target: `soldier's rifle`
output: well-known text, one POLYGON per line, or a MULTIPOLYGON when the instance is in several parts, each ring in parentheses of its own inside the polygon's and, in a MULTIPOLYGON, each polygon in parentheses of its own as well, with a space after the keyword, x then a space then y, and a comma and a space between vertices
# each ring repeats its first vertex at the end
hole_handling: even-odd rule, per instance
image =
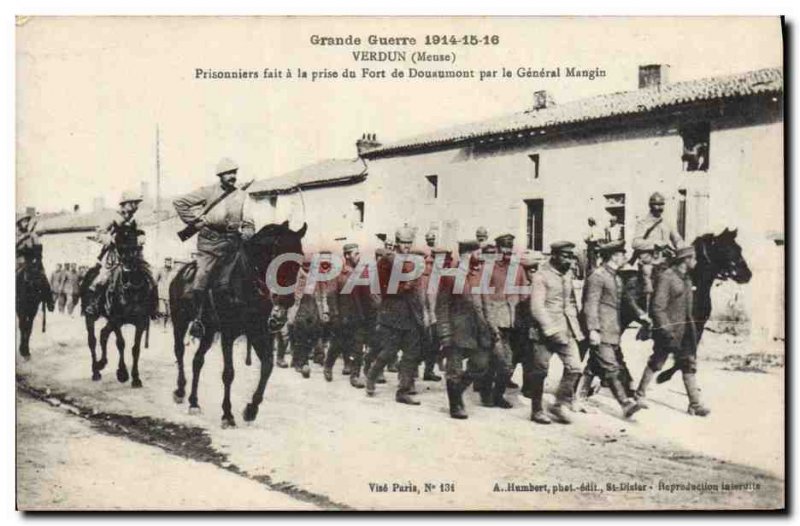
MULTIPOLYGON (((206 216, 209 212, 230 195, 238 188, 234 186, 227 190, 219 196, 207 204, 196 218, 184 228, 178 232, 178 236, 183 243, 199 232, 200 228, 198 225, 206 216)), ((254 181, 254 179, 252 179, 243 185, 238 189, 243 191, 247 190, 254 181)))

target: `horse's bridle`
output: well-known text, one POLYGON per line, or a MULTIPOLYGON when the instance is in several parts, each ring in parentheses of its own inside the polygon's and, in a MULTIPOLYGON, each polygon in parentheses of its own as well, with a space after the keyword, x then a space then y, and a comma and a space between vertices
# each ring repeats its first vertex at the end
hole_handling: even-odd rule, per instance
MULTIPOLYGON (((724 281, 730 279, 732 279, 736 272, 735 267, 735 262, 731 261, 727 267, 719 266, 719 268, 715 274, 715 279, 720 279, 724 281)), ((716 265, 708 253, 706 243, 701 243, 701 254, 705 260, 706 263, 712 268, 716 265)), ((711 243, 715 243, 715 240, 711 240, 711 243)))

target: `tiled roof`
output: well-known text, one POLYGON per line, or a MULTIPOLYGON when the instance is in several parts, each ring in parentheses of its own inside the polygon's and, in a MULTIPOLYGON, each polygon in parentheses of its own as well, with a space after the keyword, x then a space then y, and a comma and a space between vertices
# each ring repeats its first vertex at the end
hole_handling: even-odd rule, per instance
POLYGON ((689 103, 770 93, 779 93, 783 91, 783 73, 781 68, 767 68, 737 74, 680 82, 654 87, 601 95, 536 110, 521 112, 484 121, 457 126, 414 137, 379 147, 366 153, 365 157, 379 156, 422 147, 438 146, 500 134, 527 131, 596 120, 608 117, 639 114, 689 103))
MULTIPOLYGON (((52 215, 42 215, 38 220, 36 231, 41 234, 67 232, 81 232, 94 231, 100 226, 105 224, 115 216, 116 211, 111 209, 105 209, 94 212, 82 213, 67 213, 52 215)), ((135 216, 138 225, 147 226, 156 222, 156 216, 154 208, 144 203, 135 216)), ((161 217, 162 221, 176 215, 168 201, 162 204, 161 217)))
POLYGON ((256 181, 249 189, 250 194, 284 193, 313 187, 319 185, 342 183, 363 179, 367 171, 365 163, 359 158, 351 160, 331 159, 322 161, 276 177, 256 181))

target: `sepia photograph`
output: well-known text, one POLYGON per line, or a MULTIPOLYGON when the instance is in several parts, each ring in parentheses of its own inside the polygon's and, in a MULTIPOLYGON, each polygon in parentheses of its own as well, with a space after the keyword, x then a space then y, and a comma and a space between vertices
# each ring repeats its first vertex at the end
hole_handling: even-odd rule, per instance
POLYGON ((15 293, 16 507, 22 511, 613 511, 786 510, 786 417, 784 22, 780 17, 21 16, 15 17, 15 293))

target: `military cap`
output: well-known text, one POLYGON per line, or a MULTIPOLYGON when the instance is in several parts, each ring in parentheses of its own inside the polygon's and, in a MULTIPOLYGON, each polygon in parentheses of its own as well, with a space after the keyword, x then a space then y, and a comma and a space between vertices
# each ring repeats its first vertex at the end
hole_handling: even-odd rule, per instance
POLYGON ((567 250, 575 250, 575 244, 569 241, 561 240, 563 241, 556 241, 550 245, 551 252, 555 252, 567 250))
POLYGON ((409 227, 401 227, 396 231, 395 238, 397 242, 402 242, 409 243, 413 242, 414 238, 414 230, 409 227))
POLYGON ((119 203, 121 205, 128 202, 141 202, 142 200, 141 196, 135 192, 131 191, 127 191, 122 193, 119 203))
POLYGON ((426 240, 431 239, 435 239, 437 235, 436 231, 434 230, 430 230, 425 234, 425 238, 426 240))
POLYGON ((479 249, 480 247, 479 243, 475 240, 467 240, 463 241, 458 241, 458 250, 459 254, 471 253, 479 249))
POLYGON ((617 240, 615 241, 611 241, 603 244, 598 247, 599 252, 603 254, 608 255, 618 252, 625 252, 625 244, 624 240, 617 240))
POLYGON ((495 242, 496 246, 501 247, 509 247, 513 246, 514 236, 511 234, 505 233, 495 238, 495 242))
POLYGON ((637 252, 653 252, 656 248, 656 244, 651 240, 638 238, 633 241, 632 245, 632 249, 637 252))
POLYGON ((488 238, 488 231, 485 227, 481 226, 479 226, 476 231, 476 238, 481 237, 488 238))
POLYGON ((693 246, 686 246, 688 247, 678 248, 671 262, 673 264, 678 263, 683 260, 696 255, 695 250, 693 246))
POLYGON ((665 204, 665 200, 664 196, 660 193, 659 192, 655 192, 650 196, 649 200, 649 204, 665 204))
POLYGON ((346 254, 352 251, 357 250, 359 249, 359 245, 355 243, 348 243, 343 246, 343 253, 346 254))
POLYGON ((524 268, 530 268, 534 267, 544 261, 543 255, 539 252, 530 250, 525 250, 520 256, 520 265, 524 268))
POLYGON ((215 172, 217 176, 238 171, 239 167, 236 162, 229 158, 226 157, 221 159, 218 163, 215 172))

